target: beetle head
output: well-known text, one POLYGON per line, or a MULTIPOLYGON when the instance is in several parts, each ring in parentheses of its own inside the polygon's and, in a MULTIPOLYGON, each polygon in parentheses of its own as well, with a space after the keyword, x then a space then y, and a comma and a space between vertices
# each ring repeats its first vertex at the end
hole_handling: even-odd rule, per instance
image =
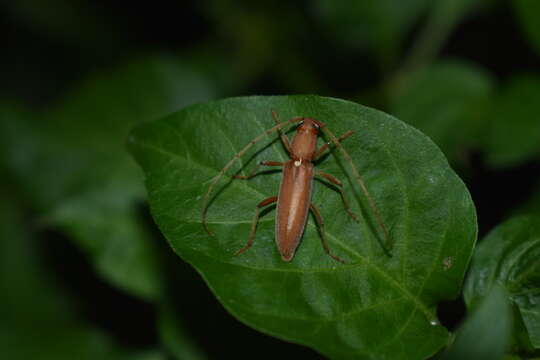
POLYGON ((310 118, 303 118, 298 127, 297 130, 300 133, 309 133, 317 135, 321 126, 320 122, 314 119, 310 118))

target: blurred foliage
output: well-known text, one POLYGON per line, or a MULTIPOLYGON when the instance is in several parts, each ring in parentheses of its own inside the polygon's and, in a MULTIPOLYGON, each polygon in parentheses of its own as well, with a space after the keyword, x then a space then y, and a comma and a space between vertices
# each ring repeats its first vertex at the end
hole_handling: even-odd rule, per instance
POLYGON ((515 310, 512 349, 514 353, 528 352, 540 356, 540 314, 538 307, 540 300, 540 240, 540 216, 522 216, 510 219, 491 231, 476 250, 468 277, 464 292, 464 297, 469 308, 474 308, 480 300, 489 296, 490 290, 498 285, 503 286, 508 294, 508 298, 515 310))
POLYGON ((427 0, 413 0, 409 1, 391 0, 372 0, 362 1, 340 0, 315 0, 312 5, 312 11, 321 21, 327 32, 331 34, 334 40, 348 47, 361 49, 367 52, 375 54, 382 66, 394 64, 402 48, 402 44, 406 37, 417 20, 425 13, 431 2, 427 0))
POLYGON ((142 219, 134 206, 144 199, 141 174, 124 150, 124 143, 129 129, 138 122, 152 120, 182 106, 213 97, 210 82, 203 75, 175 60, 165 57, 136 61, 113 74, 94 77, 58 104, 42 112, 30 113, 8 107, 0 116, 6 120, 0 123, 0 140, 6 149, 8 166, 16 178, 25 195, 36 207, 42 223, 63 228, 93 258, 97 271, 118 286, 146 298, 155 298, 159 293, 160 283, 159 268, 149 233, 141 224, 142 219))
POLYGON ((540 14, 540 2, 533 0, 513 0, 512 2, 517 16, 525 34, 530 42, 532 47, 540 54, 540 17, 537 15, 540 14))
POLYGON ((61 287, 39 252, 40 240, 33 225, 25 220, 21 209, 7 185, 4 181, 1 194, 3 200, 0 204, 0 294, 0 319, 0 347, 3 358, 16 360, 39 359, 45 360, 82 359, 126 360, 130 359, 143 360, 163 360, 166 358, 158 351, 136 351, 124 349, 112 340, 107 333, 92 325, 84 322, 80 316, 77 301, 65 291, 61 287))
POLYGON ((45 2, 38 0, 19 0, 5 2, 4 8, 12 17, 25 24, 33 30, 37 32, 44 32, 49 35, 78 47, 99 48, 108 48, 113 41, 119 41, 117 30, 112 33, 108 27, 113 21, 113 17, 107 16, 101 11, 87 2, 79 0, 52 0, 45 2))
POLYGON ((511 313, 506 292, 502 287, 494 286, 480 304, 473 310, 457 332, 455 341, 450 347, 444 358, 448 360, 474 359, 481 360, 493 360, 502 359, 507 351, 508 343, 512 322, 511 313), (492 323, 492 316, 497 313, 497 321, 492 323), (492 325, 486 326, 487 322, 492 325))
MULTIPOLYGON (((125 145, 130 129, 141 122, 152 121, 191 104, 234 95, 313 93, 354 100, 390 112, 428 135, 441 148, 451 164, 465 180, 479 209, 480 229, 484 232, 497 223, 503 223, 483 240, 475 257, 486 259, 484 264, 474 263, 469 281, 483 270, 507 266, 510 257, 517 260, 512 272, 524 267, 536 274, 533 249, 519 256, 500 245, 506 241, 533 241, 538 217, 519 218, 504 222, 512 213, 537 213, 540 208, 540 185, 540 122, 535 105, 540 102, 540 6, 537 0, 494 1, 490 0, 365 0, 317 0, 309 2, 228 0, 188 1, 180 3, 114 2, 20 0, 0 2, 0 29, 6 41, 0 63, 0 166, 3 184, 0 225, 0 288, 0 353, 9 359, 90 358, 117 359, 201 359, 209 356, 190 340, 191 330, 183 326, 184 312, 198 313, 197 305, 185 310, 168 295, 168 288, 180 288, 180 297, 193 296, 183 275, 164 261, 170 254, 149 216, 142 174, 126 152, 125 145), (119 344, 112 334, 81 317, 79 303, 50 269, 40 245, 51 230, 67 239, 85 255, 98 275, 127 296, 154 304, 158 334, 154 346, 134 349, 119 344), (499 201, 500 192, 515 200, 510 204, 499 201), (501 179, 511 179, 502 187, 492 190, 501 179)), ((503 312, 499 297, 482 301, 491 287, 486 287, 478 296, 479 309, 471 305, 471 292, 466 293, 469 315, 450 310, 456 318, 442 318, 444 326, 466 319, 448 356, 469 353, 484 346, 483 336, 502 337, 505 322, 496 327, 478 325, 491 322, 485 311, 503 312)), ((534 314, 540 313, 535 290, 518 299, 505 274, 491 271, 493 283, 503 284, 510 293, 514 323, 512 330, 513 359, 535 355, 540 335, 534 314)), ((251 345, 263 359, 283 356, 283 347, 253 342, 233 350, 236 358, 251 345)), ((535 277, 528 277, 527 287, 537 289, 540 281, 535 277)), ((219 329, 221 325, 203 317, 199 323, 219 329)), ((362 169, 375 159, 360 159, 362 169)), ((240 124, 246 115, 240 114, 233 121, 240 124)), ((359 129, 355 136, 370 138, 359 129)), ((74 271, 66 260, 66 272, 74 271)), ((221 337, 236 338, 234 332, 221 337)), ((434 254, 418 252, 419 257, 434 254)))
POLYGON ((490 124, 486 132, 486 156, 489 163, 497 167, 508 167, 517 165, 540 157, 540 120, 538 116, 538 101, 540 97, 540 74, 520 74, 512 77, 502 88, 495 98, 490 109, 490 124))
POLYGON ((408 1, 392 0, 369 0, 365 1, 343 0, 315 0, 312 5, 313 12, 336 42, 354 49, 360 49, 369 54, 375 54, 377 62, 382 68, 386 72, 396 66, 402 53, 406 50, 404 44, 419 19, 427 18, 425 26, 419 37, 418 41, 414 44, 409 58, 404 62, 403 67, 418 66, 434 57, 452 30, 465 16, 490 2, 492 0, 442 0, 435 2, 424 0, 412 0, 408 1))
POLYGON ((404 81, 402 86, 397 85, 391 96, 391 108, 393 114, 421 130, 439 145, 451 162, 456 163, 463 163, 466 159, 467 150, 478 145, 478 140, 482 138, 486 129, 488 120, 487 113, 491 104, 494 82, 490 75, 477 66, 461 62, 437 63, 414 72, 404 81))
POLYGON ((284 1, 269 2, 265 1, 257 2, 242 0, 209 0, 201 4, 206 17, 210 20, 215 32, 216 38, 213 43, 215 49, 226 53, 221 66, 233 74, 235 88, 229 90, 235 92, 249 91, 249 86, 271 72, 273 77, 270 81, 275 82, 284 89, 288 88, 304 92, 324 91, 324 86, 317 71, 314 59, 308 54, 319 54, 318 49, 313 49, 310 40, 312 28, 299 3, 284 1))
POLYGON ((165 348, 177 359, 200 360, 204 360, 208 358, 200 348, 191 341, 190 336, 186 332, 182 325, 183 324, 182 319, 178 316, 177 311, 174 306, 170 301, 165 301, 160 305, 159 312, 159 316, 158 325, 161 339, 165 348))
POLYGON ((525 202, 519 204, 514 210, 513 215, 521 215, 540 214, 540 182, 538 182, 534 185, 533 189, 525 202))
POLYGON ((456 26, 472 13, 490 4, 494 0, 441 0, 439 1, 430 3, 430 10, 424 27, 419 35, 417 40, 412 46, 408 58, 403 61, 402 67, 406 70, 410 71, 422 66, 428 65, 437 55, 456 26))

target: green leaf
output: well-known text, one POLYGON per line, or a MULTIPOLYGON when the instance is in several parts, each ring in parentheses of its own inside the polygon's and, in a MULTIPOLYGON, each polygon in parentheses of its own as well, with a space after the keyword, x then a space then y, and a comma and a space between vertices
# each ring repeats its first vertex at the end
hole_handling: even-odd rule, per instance
POLYGON ((506 292, 500 286, 495 286, 488 295, 471 313, 467 318, 464 324, 459 328, 455 341, 446 354, 445 359, 450 360, 472 359, 481 360, 493 360, 502 359, 507 349, 509 336, 511 331, 511 313, 506 292), (497 320, 492 321, 495 313, 497 320))
POLYGON ((534 49, 540 54, 540 20, 538 16, 540 12, 540 3, 535 0, 513 0, 512 2, 515 13, 521 25, 526 36, 534 49))
MULTIPOLYGON (((342 100, 312 96, 281 96, 236 98, 189 107, 161 120, 139 126, 130 137, 130 149, 145 172, 150 204, 154 219, 176 253, 195 267, 224 306, 237 318, 262 332, 311 347, 334 359, 370 358, 383 359, 423 359, 434 353, 448 342, 448 331, 436 322, 435 311, 437 302, 458 296, 476 237, 477 228, 474 206, 464 185, 451 169, 441 153, 426 136, 396 119, 375 110, 342 100), (336 254, 348 262, 344 265, 324 254, 314 222, 310 218, 301 244, 293 261, 288 263, 282 261, 274 244, 274 222, 270 213, 260 219, 253 248, 240 256, 232 256, 246 242, 257 202, 277 194, 280 178, 278 173, 263 174, 247 181, 224 178, 217 187, 208 214, 208 222, 216 237, 210 237, 201 226, 201 202, 211 180, 244 145, 273 125, 271 109, 278 111, 282 120, 298 116, 312 116, 325 123, 337 135, 352 129, 356 133, 346 140, 344 146, 361 169, 366 183, 395 242, 392 258, 386 255, 379 243, 383 240, 371 210, 349 173, 349 165, 336 150, 316 167, 341 178, 355 213, 362 214, 363 221, 356 223, 345 213, 339 194, 316 181, 312 202, 319 206, 325 221, 329 245, 336 254)), ((286 160, 286 156, 275 132, 255 145, 227 174, 234 174, 243 164, 248 174, 259 160, 286 160)))
POLYGON ((481 147, 480 139, 486 127, 486 114, 493 89, 493 79, 485 72, 476 66, 462 62, 452 61, 439 63, 410 74, 398 88, 392 93, 391 104, 392 113, 401 119, 416 127, 430 137, 443 151, 453 163, 463 162, 466 150, 472 147, 481 147))
POLYGON ((42 222, 59 227, 70 234, 76 242, 92 259, 98 272, 116 286, 145 298, 155 298, 160 291, 159 264, 155 254, 153 241, 144 228, 145 222, 136 207, 145 197, 140 171, 125 150, 125 139, 129 130, 134 124, 160 117, 179 107, 210 98, 212 94, 211 84, 205 77, 188 66, 165 56, 137 61, 110 75, 100 75, 88 81, 84 86, 71 92, 69 97, 49 111, 35 114, 5 110, 0 115, 0 142, 8 155, 6 163, 42 217, 42 222))
POLYGON ((493 167, 503 167, 514 166, 538 157, 540 153, 540 124, 537 113, 537 105, 540 98, 540 76, 536 74, 521 74, 513 77, 497 97, 492 106, 490 114, 491 123, 486 132, 486 141, 485 148, 487 160, 493 167))
POLYGON ((514 351, 533 351, 531 347, 540 349, 540 265, 538 261, 540 254, 540 216, 520 216, 512 219, 498 226, 483 239, 475 253, 464 291, 465 298, 468 308, 474 307, 477 302, 486 297, 492 287, 497 284, 504 286, 511 302, 516 310, 516 326, 514 326, 514 351), (528 333, 528 338, 522 334, 521 321, 528 333))

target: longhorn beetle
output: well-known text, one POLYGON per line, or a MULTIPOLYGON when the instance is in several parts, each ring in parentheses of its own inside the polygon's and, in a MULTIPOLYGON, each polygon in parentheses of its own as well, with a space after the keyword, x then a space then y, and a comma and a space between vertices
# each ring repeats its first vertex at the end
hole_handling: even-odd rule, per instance
POLYGON ((239 179, 248 179, 254 176, 259 166, 278 166, 283 168, 281 184, 278 196, 273 196, 263 200, 257 205, 256 213, 251 225, 251 230, 246 245, 234 254, 238 255, 248 250, 252 246, 261 209, 267 206, 277 202, 277 207, 275 231, 275 241, 282 259, 287 262, 292 260, 302 237, 307 220, 308 212, 312 211, 319 226, 323 248, 327 254, 337 261, 344 263, 342 259, 332 253, 328 245, 325 235, 323 219, 317 207, 311 203, 312 185, 314 176, 319 176, 333 184, 340 193, 346 211, 353 220, 359 222, 357 216, 351 211, 343 191, 343 185, 338 179, 331 175, 314 169, 313 162, 320 158, 329 148, 332 143, 340 149, 346 160, 350 164, 352 172, 368 201, 370 206, 385 237, 385 250, 388 255, 391 245, 388 233, 373 199, 369 193, 362 178, 348 153, 343 147, 340 142, 354 133, 349 130, 337 139, 324 123, 313 118, 301 117, 296 117, 284 122, 279 122, 276 112, 272 110, 272 115, 276 125, 252 140, 233 157, 213 179, 203 199, 203 205, 201 215, 201 221, 208 234, 213 236, 206 222, 206 216, 212 191, 217 183, 234 162, 243 156, 253 145, 261 140, 266 136, 277 131, 284 146, 291 159, 285 162, 269 161, 263 161, 259 163, 252 174, 247 176, 233 176, 239 179), (282 133, 281 128, 292 123, 299 123, 292 144, 286 135, 282 133), (332 140, 324 144, 317 150, 317 138, 320 130, 332 140))

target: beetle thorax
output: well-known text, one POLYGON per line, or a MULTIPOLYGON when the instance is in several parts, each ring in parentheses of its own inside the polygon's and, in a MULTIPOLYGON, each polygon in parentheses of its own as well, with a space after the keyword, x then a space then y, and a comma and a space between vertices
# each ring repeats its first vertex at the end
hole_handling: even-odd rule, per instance
POLYGON ((315 153, 317 146, 318 125, 309 119, 305 119, 303 123, 297 128, 297 132, 293 140, 292 145, 292 156, 294 160, 304 160, 311 161, 315 153))

